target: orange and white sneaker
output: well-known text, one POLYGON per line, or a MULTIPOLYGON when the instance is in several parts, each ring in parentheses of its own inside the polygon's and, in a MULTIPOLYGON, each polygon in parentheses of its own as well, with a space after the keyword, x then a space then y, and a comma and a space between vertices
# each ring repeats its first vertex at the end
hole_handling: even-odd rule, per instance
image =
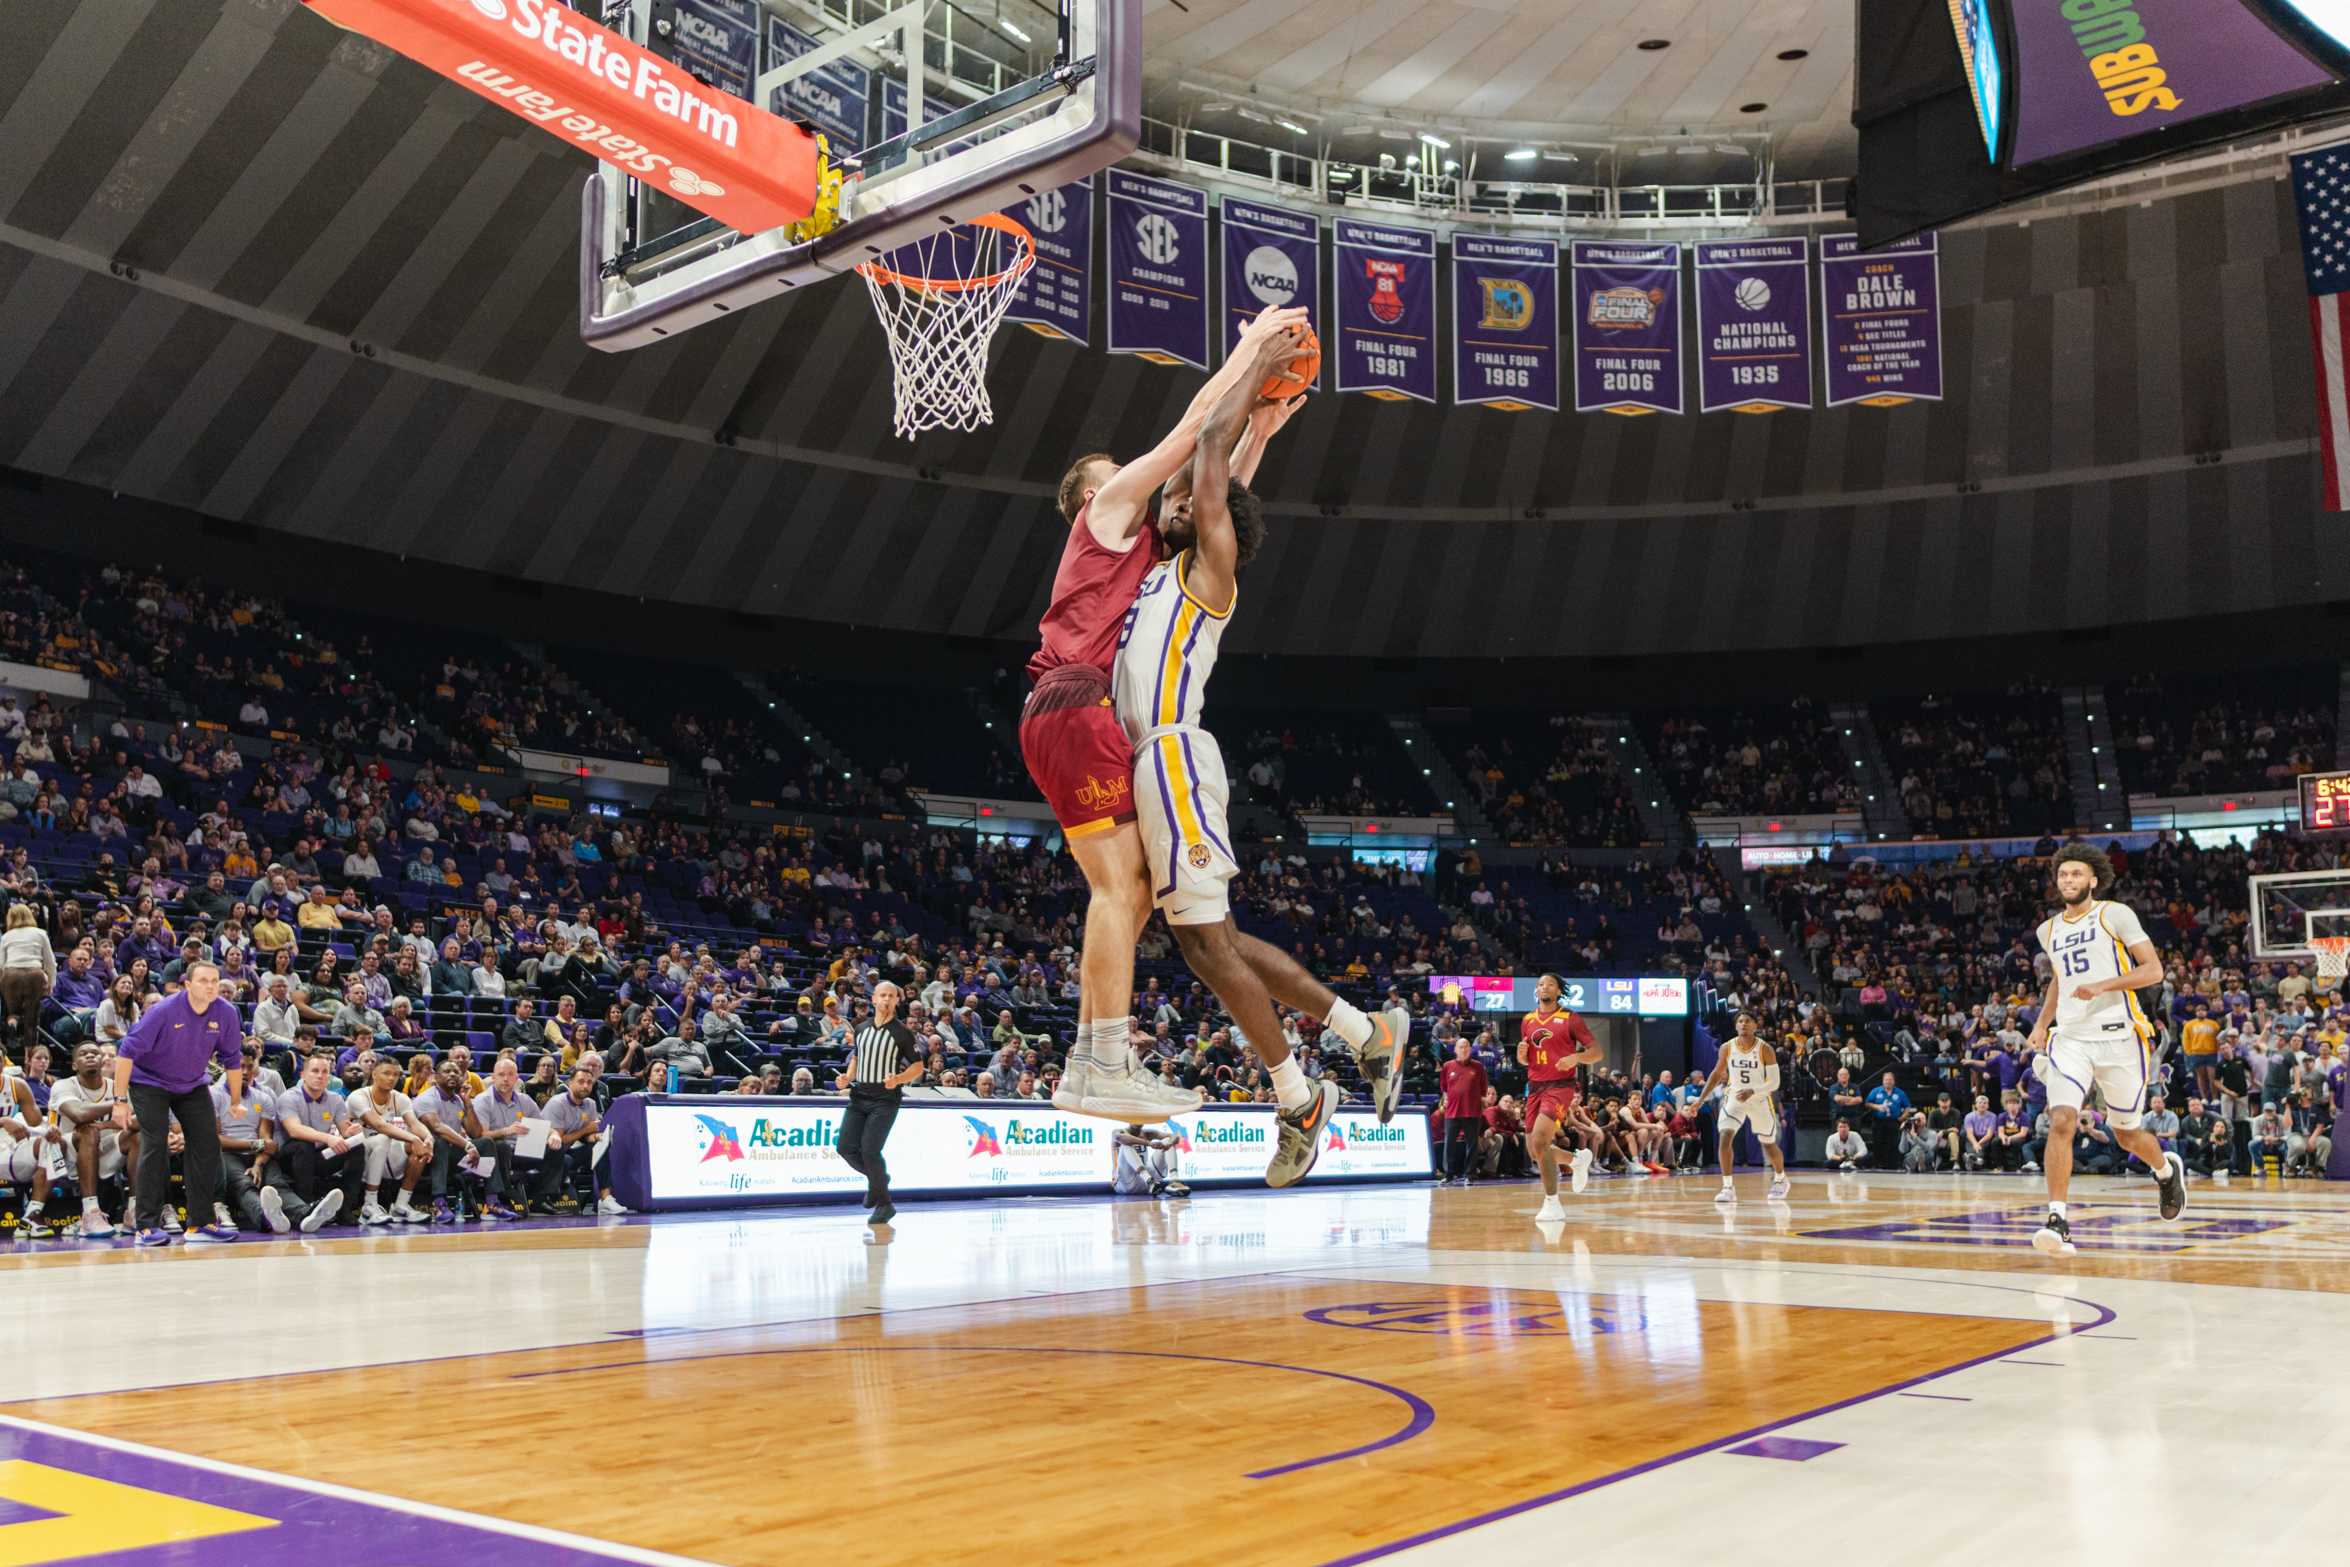
POLYGON ((1372 1038, 1357 1052, 1358 1064, 1371 1095, 1379 1123, 1388 1124, 1394 1115, 1402 1088, 1410 1029, 1410 1014, 1397 1006, 1369 1014, 1374 1030, 1372 1038))
POLYGON ((1343 1092, 1336 1084, 1325 1079, 1315 1083, 1315 1097, 1298 1113, 1281 1112, 1277 1117, 1278 1145, 1267 1172, 1267 1185, 1280 1189, 1301 1181, 1316 1164, 1331 1120, 1343 1100, 1343 1092))

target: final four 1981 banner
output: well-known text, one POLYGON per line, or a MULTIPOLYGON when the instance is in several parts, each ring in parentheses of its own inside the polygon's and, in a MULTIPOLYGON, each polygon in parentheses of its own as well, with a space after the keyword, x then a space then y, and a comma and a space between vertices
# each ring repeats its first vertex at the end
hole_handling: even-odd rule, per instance
POLYGON ((1701 412, 1767 413, 1782 408, 1810 408, 1813 401, 1812 340, 1810 325, 1808 240, 1788 238, 1698 243, 1694 248, 1700 376, 1701 412))
POLYGON ((1576 410, 1635 414, 1684 412, 1681 359, 1680 245, 1578 242, 1572 246, 1572 295, 1576 410))
POLYGON ((1333 221, 1334 291, 1338 392, 1359 391, 1390 400, 1437 401, 1435 232, 1401 225, 1366 223, 1342 217, 1333 221))
POLYGON ((1452 240, 1455 281, 1455 402, 1462 406, 1485 404, 1504 411, 1559 410, 1557 309, 1559 248, 1557 241, 1456 232, 1452 240))
POLYGON ((1205 370, 1210 349, 1208 203, 1205 191, 1112 168, 1107 174, 1108 256, 1110 302, 1108 348, 1111 353, 1133 353, 1160 363, 1182 363, 1205 370))

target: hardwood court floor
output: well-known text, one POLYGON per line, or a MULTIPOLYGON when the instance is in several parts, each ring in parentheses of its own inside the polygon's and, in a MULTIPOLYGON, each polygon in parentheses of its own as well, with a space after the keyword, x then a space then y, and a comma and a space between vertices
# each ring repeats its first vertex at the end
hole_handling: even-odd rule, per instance
MULTIPOLYGON (((374 1540, 368 1561, 690 1560, 734 1564, 1100 1559, 1152 1539, 1232 1563, 1509 1562, 1703 1536, 1728 1515, 1814 1521, 1926 1563, 1978 1558, 1994 1502, 2002 1534, 2056 1557, 2124 1548, 2223 1561, 2243 1542, 2233 1497, 2262 1497, 2262 1550, 2331 1549, 2323 1450, 2350 1412, 2335 1346, 2350 1322, 2350 1191, 2312 1183, 2194 1187, 2187 1223, 2159 1225, 2147 1183, 2083 1182, 2075 1197, 2081 1255, 2054 1264, 2027 1249, 2039 1188, 2021 1179, 1802 1176, 1790 1202, 1716 1208, 1711 1178, 1603 1181, 1543 1230, 1532 1186, 1215 1194, 1184 1203, 1041 1201, 909 1206, 888 1245, 872 1245, 854 1214, 834 1210, 145 1253, 96 1248, 0 1260, 20 1309, 0 1329, 15 1400, 1 1408, 0 1565, 78 1559, 256 1564, 316 1533, 374 1540), (175 1546, 147 1546, 40 1515, 120 1518, 175 1546), (88 1350, 57 1354, 61 1322, 89 1324, 88 1350), (68 1494, 73 1483, 117 1486, 105 1504, 68 1494)), ((1743 1535, 1741 1558, 1815 1562, 1826 1537, 1796 1526, 1743 1535)))

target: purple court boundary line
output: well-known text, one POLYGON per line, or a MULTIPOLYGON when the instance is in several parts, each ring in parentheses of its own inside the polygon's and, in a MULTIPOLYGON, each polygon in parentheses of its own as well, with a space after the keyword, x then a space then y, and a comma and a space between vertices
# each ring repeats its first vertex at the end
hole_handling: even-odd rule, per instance
MULTIPOLYGON (((2046 1295, 2094 1310, 2098 1319, 2084 1325, 2046 1333, 2037 1338, 1854 1395, 1745 1430, 1719 1437, 1567 1487, 1515 1502, 1322 1563, 1319 1567, 1353 1567, 1600 1489, 1891 1394, 1895 1394, 2025 1350, 2054 1343, 2075 1333, 2105 1327, 2119 1316, 2113 1309, 2078 1297, 2012 1286, 1973 1284, 1978 1288, 2037 1296, 2046 1295)), ((1870 1277, 1915 1281, 1898 1275, 1828 1273, 1816 1270, 1790 1270, 1841 1278, 1870 1277)), ((1935 1280, 1965 1286, 1971 1281, 1935 1280)), ((1556 1262, 1533 1265, 1557 1267, 1556 1262)))
POLYGON ((1934 1394, 1911 1391, 1904 1391, 1895 1396, 1943 1401, 1971 1402, 1971 1398, 1963 1396, 1934 1394))
POLYGON ((1103 1348, 980 1345, 896 1346, 821 1345, 717 1352, 670 1357, 654 1361, 551 1369, 511 1374, 506 1380, 532 1380, 609 1371, 643 1371, 693 1361, 813 1354, 911 1353, 960 1355, 978 1353, 1080 1355, 1131 1358, 1154 1358, 1296 1373, 1349 1383, 1386 1394, 1405 1404, 1412 1416, 1400 1429, 1367 1444, 1246 1474, 1245 1479, 1266 1479, 1370 1454, 1414 1439, 1432 1426, 1436 1417, 1432 1405, 1412 1392, 1372 1379, 1329 1369, 1210 1355, 1103 1348))

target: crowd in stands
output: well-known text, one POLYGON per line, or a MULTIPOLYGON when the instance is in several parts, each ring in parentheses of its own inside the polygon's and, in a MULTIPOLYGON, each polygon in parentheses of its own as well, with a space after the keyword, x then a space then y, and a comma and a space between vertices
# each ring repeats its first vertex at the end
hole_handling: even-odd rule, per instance
POLYGON ((1806 697, 1798 696, 1783 710, 1767 712, 1684 713, 1651 718, 1647 745, 1681 809, 1696 815, 1823 814, 1858 810, 1866 796, 1856 768, 1846 755, 1840 730, 1806 697))
POLYGON ((1606 732, 1566 714, 1554 714, 1535 722, 1433 727, 1501 837, 1514 845, 1569 844, 1588 847, 1631 848, 1641 845, 1645 835, 1641 815, 1606 732))
POLYGON ((1245 782, 1250 800, 1290 816, 1425 816, 1443 809, 1381 718, 1339 713, 1316 714, 1313 724, 1301 724, 1290 718, 1240 712, 1230 715, 1227 732, 1240 738, 1231 749, 1236 782, 1245 782))
POLYGON ((2259 675, 2142 675, 2116 688, 2112 727, 2125 787, 2132 793, 2184 795, 2290 789, 2299 773, 2334 768, 2337 758, 2338 672, 2330 665, 2279 669, 2259 675))
POLYGON ((2009 835, 2033 836, 2061 828, 2074 819, 2062 715, 2056 693, 2037 685, 2018 685, 2001 696, 1962 698, 1928 695, 1913 702, 1872 703, 1877 732, 1904 809, 1917 835, 1944 839, 2009 835))

